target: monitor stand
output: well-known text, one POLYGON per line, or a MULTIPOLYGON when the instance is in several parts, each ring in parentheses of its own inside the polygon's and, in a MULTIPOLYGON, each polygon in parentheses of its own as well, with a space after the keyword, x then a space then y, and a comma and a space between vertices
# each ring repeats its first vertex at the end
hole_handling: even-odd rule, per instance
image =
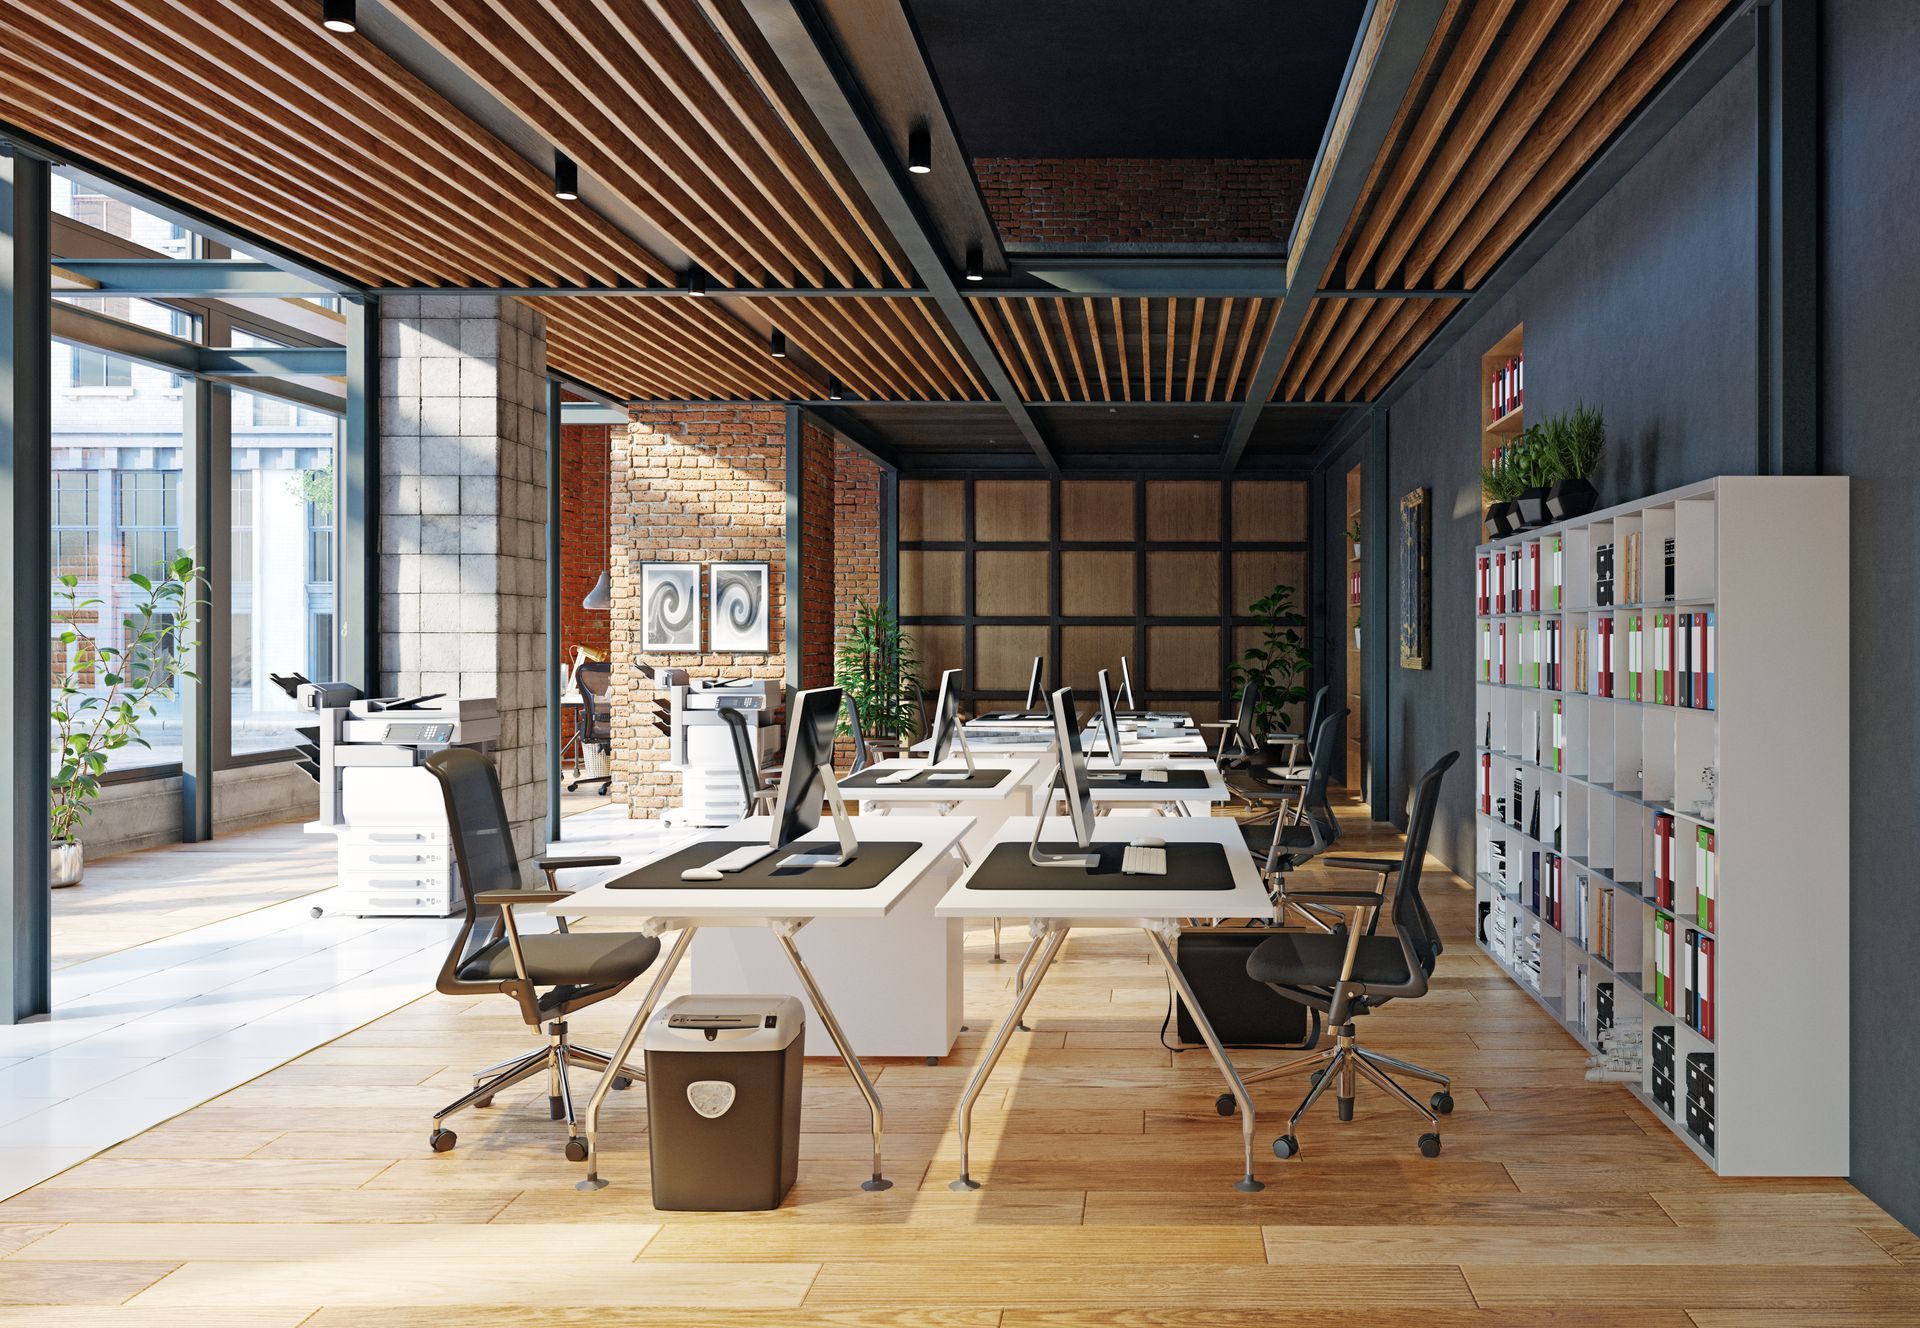
POLYGON ((963 781, 978 774, 967 740, 965 725, 956 715, 953 721, 954 738, 965 764, 964 771, 942 770, 937 763, 930 763, 928 778, 929 783, 963 781))
MULTIPOLYGON (((1057 767, 1039 804, 1041 814, 1036 817, 1036 826, 1029 847, 1029 862, 1036 866, 1069 867, 1090 870, 1100 865, 1100 854, 1092 852, 1072 853, 1053 853, 1042 850, 1040 846, 1047 818, 1047 813, 1051 810, 1055 793, 1061 786, 1061 776, 1057 767)), ((1084 849, 1091 845, 1079 844, 1084 849)), ((1076 829, 1076 843, 1078 843, 1078 833, 1076 829)))
POLYGON ((809 851, 789 854, 783 860, 783 864, 801 868, 842 866, 856 858, 859 846, 856 835, 847 812, 844 798, 833 771, 823 765, 821 772, 839 843, 838 852, 809 851))

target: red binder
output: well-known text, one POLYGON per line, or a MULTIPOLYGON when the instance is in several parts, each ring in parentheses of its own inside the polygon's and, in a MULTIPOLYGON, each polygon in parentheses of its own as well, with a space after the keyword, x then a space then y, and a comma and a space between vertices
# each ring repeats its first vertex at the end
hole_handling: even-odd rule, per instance
POLYGON ((1483 813, 1492 814, 1492 779, 1491 754, 1482 753, 1480 757, 1481 774, 1480 809, 1483 813))
POLYGON ((1526 611, 1538 612, 1541 606, 1540 561, 1540 545, 1536 542, 1526 545, 1526 594, 1527 604, 1526 611))
POLYGON ((1654 869, 1656 904, 1663 908, 1672 908, 1674 899, 1674 868, 1673 851, 1675 827, 1673 815, 1659 812, 1654 819, 1654 869))
POLYGON ((1697 998, 1698 1019, 1697 1026, 1701 1035, 1711 1040, 1715 1035, 1714 962, 1715 939, 1710 936, 1700 936, 1698 943, 1697 998))
POLYGON ((1483 555, 1477 559, 1478 580, 1477 613, 1486 617, 1490 612, 1490 594, 1489 590, 1490 570, 1490 558, 1483 555))

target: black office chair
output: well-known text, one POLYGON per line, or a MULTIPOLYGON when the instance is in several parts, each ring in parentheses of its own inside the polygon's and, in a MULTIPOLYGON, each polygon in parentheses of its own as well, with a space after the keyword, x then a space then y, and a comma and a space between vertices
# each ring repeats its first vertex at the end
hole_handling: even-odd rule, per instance
POLYGON ((1302 746, 1306 749, 1307 760, 1311 760, 1320 725, 1331 691, 1331 685, 1322 685, 1313 695, 1306 724, 1299 732, 1272 732, 1262 735, 1262 754, 1269 765, 1302 765, 1300 758, 1302 746), (1277 759, 1279 751, 1286 752, 1286 759, 1283 763, 1277 759))
POLYGON ((857 702, 850 691, 843 691, 843 700, 854 747, 854 757, 847 774, 856 774, 866 769, 873 761, 863 728, 862 719, 857 702))
MULTIPOLYGON (((1285 931, 1266 940, 1250 954, 1246 971, 1278 994, 1322 1012, 1335 1035, 1335 1045, 1246 1077, 1248 1083, 1316 1065, 1311 1088, 1272 1147, 1278 1158, 1297 1155, 1296 1125, 1331 1082, 1335 1088, 1339 1119, 1351 1120, 1356 1076, 1364 1077, 1425 1119, 1432 1128, 1418 1139, 1421 1153, 1432 1158, 1440 1153, 1439 1116, 1452 1111, 1449 1076, 1360 1046, 1353 1021, 1390 1000, 1424 996, 1443 944, 1418 888, 1444 773, 1458 760, 1458 751, 1444 755, 1418 780, 1409 799, 1409 823, 1403 854, 1398 858, 1328 856, 1323 861, 1327 867, 1372 873, 1377 879, 1372 890, 1304 890, 1291 893, 1295 901, 1340 910, 1348 915, 1345 935, 1285 931), (1424 1106, 1392 1077, 1392 1069, 1440 1086, 1424 1106), (1379 932, 1384 918, 1389 934, 1379 932)), ((1229 1095, 1216 1108, 1229 1115, 1234 1107, 1229 1095)))
POLYGON ((762 767, 746 711, 731 707, 722 707, 718 713, 729 727, 736 765, 742 788, 746 816, 771 813, 778 791, 778 767, 762 767))
POLYGON ((1241 823, 1242 837, 1261 864, 1262 874, 1282 909, 1282 923, 1289 907, 1319 931, 1333 931, 1341 920, 1339 912, 1297 902, 1286 895, 1284 875, 1326 852, 1340 837, 1340 826, 1326 794, 1340 726, 1348 712, 1344 707, 1322 719, 1312 744, 1314 755, 1305 778, 1292 783, 1292 799, 1273 820, 1252 820, 1241 823))
MULTIPOLYGON (((610 661, 584 661, 575 668, 574 683, 582 699, 575 740, 579 760, 583 762, 586 747, 590 744, 606 744, 611 735, 610 694, 610 661)), ((611 773, 604 777, 576 778, 567 783, 568 792, 576 791, 582 783, 598 783, 600 796, 607 796, 610 789, 611 773)))
POLYGON ((1257 730, 1257 715, 1263 691, 1257 679, 1249 678, 1242 688, 1238 701, 1234 723, 1223 731, 1221 744, 1216 759, 1223 770, 1240 768, 1256 753, 1260 745, 1257 730))
MULTIPOLYGON (((477 1072, 475 1089, 434 1114, 429 1143, 436 1153, 453 1149, 458 1136, 440 1123, 464 1108, 489 1106, 498 1092, 546 1070, 550 1118, 567 1122, 566 1157, 576 1162, 587 1158, 587 1143, 578 1133, 568 1078, 570 1065, 607 1069, 612 1061, 605 1053, 569 1044, 566 1018, 572 1012, 617 994, 653 964, 661 948, 658 939, 634 933, 596 932, 570 935, 562 922, 560 932, 520 935, 513 910, 520 905, 544 907, 569 896, 554 880, 559 870, 619 865, 618 856, 547 858, 535 864, 548 878, 545 890, 523 886, 496 770, 490 758, 467 748, 451 748, 431 755, 424 765, 441 784, 464 903, 464 920, 435 983, 442 994, 504 993, 515 999, 529 1028, 545 1028, 546 1044, 538 1050, 477 1072)), ((615 1087, 628 1087, 641 1073, 624 1067, 615 1087)))

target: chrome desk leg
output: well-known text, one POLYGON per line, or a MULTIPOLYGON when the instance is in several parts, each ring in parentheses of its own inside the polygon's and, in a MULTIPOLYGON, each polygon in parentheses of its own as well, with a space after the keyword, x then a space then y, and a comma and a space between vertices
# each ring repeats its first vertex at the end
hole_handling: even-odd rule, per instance
POLYGON ((959 1116, 959 1130, 961 1149, 961 1176, 948 1186, 953 1191, 978 1189, 981 1184, 970 1177, 969 1146, 972 1108, 1004 1050, 1013 1030, 1017 1027, 1050 966, 1066 939, 1068 928, 1062 926, 1050 929, 1034 942, 1042 947, 1031 980, 1018 988, 1014 1005, 1002 1023, 980 1066, 970 1081, 961 1101, 959 1116))
MULTIPOLYGON (((1025 987, 1028 971, 1042 941, 1042 935, 1037 934, 1030 937, 1029 944, 1024 953, 1016 971, 1015 994, 1025 987)), ((1026 1032, 1031 1030, 1022 1022, 1017 1025, 1018 1031, 1026 1032)))
POLYGON ((1006 962, 1001 952, 1002 930, 1002 919, 997 916, 992 919, 993 938, 994 946, 990 962, 998 964, 1006 962))
POLYGON ((658 973, 619 1043, 590 1100, 586 1116, 586 1134, 588 1150, 588 1176, 576 1185, 577 1190, 588 1191, 603 1188, 609 1183, 599 1177, 598 1127, 601 1108, 615 1078, 623 1076, 622 1066, 631 1053, 670 979, 676 970, 697 928, 690 926, 683 928, 662 962, 658 973))
POLYGON ((840 1026, 803 959, 789 929, 775 926, 773 933, 783 947, 811 1002, 867 1103, 870 1112, 873 1150, 871 1178, 860 1185, 863 1190, 879 1191, 891 1188, 893 1183, 883 1177, 881 1156, 883 1125, 883 1107, 871 1081, 847 1040, 840 1026))
POLYGON ((1253 1172, 1254 1109, 1251 1098, 1236 1069, 1227 1056, 1190 986, 1178 967, 1165 937, 1152 928, 1143 928, 1150 944, 1169 976, 1215 1062, 1228 1082, 1242 1115, 1244 1170, 1243 1178, 1234 1184, 1236 1189, 1247 1193, 1264 1189, 1264 1184, 1256 1179, 1253 1172))

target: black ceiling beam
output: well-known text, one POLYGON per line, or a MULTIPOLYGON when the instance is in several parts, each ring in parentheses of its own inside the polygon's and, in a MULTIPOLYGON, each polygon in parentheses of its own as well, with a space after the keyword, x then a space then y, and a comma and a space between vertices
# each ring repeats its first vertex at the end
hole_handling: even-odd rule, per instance
MULTIPOLYGON (((844 397, 840 399, 796 398, 699 398, 674 397, 657 399, 633 398, 624 403, 630 409, 665 404, 696 406, 794 405, 822 410, 870 407, 922 411, 955 411, 998 409, 998 402, 979 400, 904 399, 844 397)), ((1227 414, 1238 409, 1241 403, 1230 401, 1036 401, 1028 404, 1034 409, 1048 413, 1066 411, 1121 413, 1144 413, 1189 411, 1227 414)), ((1370 404, 1362 401, 1335 400, 1331 401, 1278 401, 1268 403, 1268 411, 1337 411, 1370 404)), ((610 400, 595 389, 596 399, 610 400)))
MULTIPOLYGON (((1212 451, 1188 453, 1142 453, 1063 455, 1059 472, 1066 475, 1111 477, 1144 474, 1219 478, 1217 457, 1212 451)), ((910 477, 924 477, 941 473, 974 474, 985 472, 1034 475, 1045 473, 1029 456, 1018 452, 972 452, 910 447, 901 450, 900 473, 910 477)), ((1312 458, 1306 454, 1252 457, 1240 472, 1245 475, 1306 477, 1312 473, 1312 458)))
POLYGON ((885 470, 898 471, 900 467, 900 454, 898 449, 867 423, 837 408, 809 405, 802 408, 804 413, 812 415, 823 426, 885 470))
POLYGON ((607 296, 696 299, 730 297, 777 298, 871 299, 928 297, 932 292, 921 286, 868 287, 864 286, 829 287, 785 286, 730 287, 710 284, 698 295, 688 290, 685 285, 668 286, 639 284, 589 285, 467 285, 459 286, 423 285, 371 287, 367 293, 382 296, 405 295, 438 295, 484 297, 576 297, 607 296))
POLYGON ((1360 201, 1363 188, 1447 7, 1445 0, 1374 0, 1363 19, 1335 110, 1308 178, 1308 198, 1311 203, 1317 182, 1326 179, 1310 216, 1303 213, 1289 247, 1290 290, 1283 296, 1268 339, 1255 366, 1242 406, 1226 434, 1221 457, 1222 468, 1230 472, 1240 463, 1261 412, 1277 384, 1293 342, 1333 258, 1348 217, 1360 201), (1380 4, 1393 4, 1370 67, 1360 68, 1360 59, 1380 4), (1334 133, 1349 95, 1357 99, 1344 134, 1335 142, 1334 133))
POLYGON ((988 387, 1042 465, 1053 471, 1059 463, 956 285, 949 260, 939 249, 883 133, 810 0, 743 0, 746 9, 876 211, 879 219, 920 279, 988 387))
POLYGON ((1733 8, 1695 44, 1694 50, 1667 75, 1640 107, 1532 225, 1466 301, 1451 314, 1375 399, 1383 409, 1398 399, 1540 260, 1754 47, 1755 15, 1744 5, 1733 8))

